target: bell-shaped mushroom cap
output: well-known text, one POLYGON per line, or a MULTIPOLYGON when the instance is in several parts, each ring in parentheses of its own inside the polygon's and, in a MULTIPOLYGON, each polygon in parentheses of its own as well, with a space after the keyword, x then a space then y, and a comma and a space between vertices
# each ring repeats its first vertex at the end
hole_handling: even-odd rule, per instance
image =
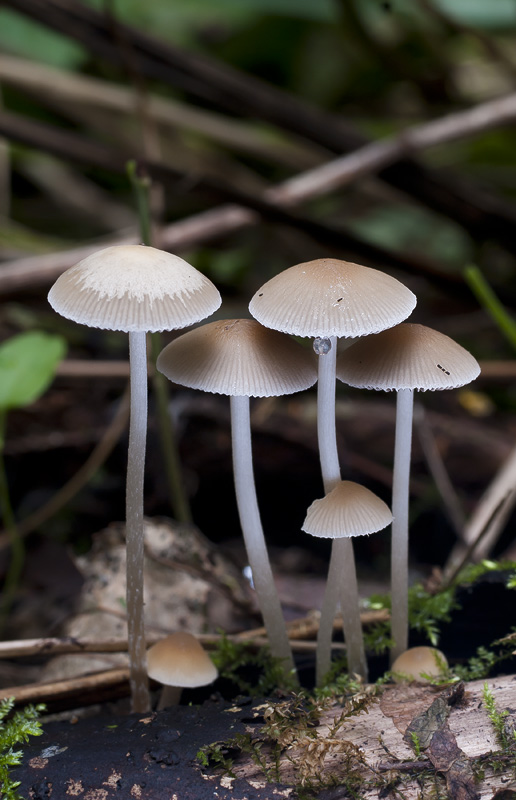
POLYGON ((249 306, 250 313, 265 326, 288 333, 305 337, 356 337, 379 331, 397 324, 408 317, 416 305, 416 296, 400 282, 385 273, 350 262, 333 259, 319 259, 297 265, 285 270, 264 284, 253 297, 249 306))
POLYGON ((188 387, 231 396, 244 396, 263 397, 289 394, 306 389, 314 384, 318 376, 314 354, 286 335, 263 327, 255 319, 236 319, 211 322, 185 333, 166 346, 157 358, 157 368, 172 381, 188 387))
POLYGON ((154 248, 141 245, 111 246, 95 253, 64 272, 57 280, 49 292, 48 299, 54 310, 73 321, 93 327, 127 332, 168 330, 186 327, 212 314, 221 304, 220 294, 214 285, 204 275, 178 256, 154 248))
POLYGON ((384 390, 415 389, 422 391, 452 389, 468 383, 476 378, 480 372, 478 362, 469 352, 446 335, 420 324, 404 323, 357 342, 337 357, 337 378, 354 387, 384 390))
POLYGON ((308 509, 302 530, 314 536, 325 538, 346 538, 376 532, 384 528, 392 522, 392 514, 386 503, 364 486, 350 481, 340 481, 325 497, 314 501, 308 509))
POLYGON ((148 676, 164 685, 186 688, 195 688, 212 683, 218 676, 218 671, 203 647, 194 635, 187 632, 175 632, 150 647, 147 653, 147 668, 148 676))
POLYGON ((447 670, 448 666, 446 658, 442 652, 435 648, 427 646, 419 646, 410 648, 402 653, 396 658, 391 667, 391 671, 394 675, 395 681, 398 682, 404 678, 408 678, 420 683, 428 683, 429 679, 422 676, 437 677, 447 670))

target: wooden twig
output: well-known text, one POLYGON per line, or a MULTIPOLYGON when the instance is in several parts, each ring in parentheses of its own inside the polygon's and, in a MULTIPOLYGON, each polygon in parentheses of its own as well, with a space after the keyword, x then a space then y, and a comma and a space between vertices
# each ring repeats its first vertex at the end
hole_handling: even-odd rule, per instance
MULTIPOLYGON (((36 656, 51 656, 78 653, 112 653, 127 652, 127 638, 113 638, 101 640, 96 638, 48 637, 46 638, 17 640, 0 642, 0 659, 36 656)), ((306 617, 288 622, 287 626, 291 646, 299 652, 313 652, 317 643, 307 638, 301 639, 297 636, 315 637, 318 629, 318 613, 312 613, 306 617)), ((265 629, 261 627, 236 634, 221 635, 217 634, 196 634, 197 638, 209 649, 217 646, 223 638, 236 642, 246 642, 257 647, 266 645, 265 629)), ((362 625, 367 625, 385 621, 390 617, 387 609, 361 612, 362 625)), ((147 634, 147 646, 152 645, 166 634, 156 632, 147 634)), ((342 617, 336 616, 335 630, 342 629, 342 617)), ((335 650, 341 649, 345 646, 340 643, 334 643, 335 650)))
MULTIPOLYGON (((393 253, 347 232, 344 228, 321 223, 301 214, 294 214, 269 198, 267 192, 251 193, 226 180, 206 174, 191 174, 183 169, 159 162, 147 160, 144 166, 146 172, 152 180, 177 190, 178 181, 185 179, 193 187, 203 190, 216 197, 218 201, 230 200, 258 214, 271 222, 296 229, 323 246, 346 252, 349 256, 390 267, 414 269, 432 279, 446 282, 452 287, 458 284, 457 279, 442 271, 437 265, 425 260, 393 253)), ((125 174, 126 166, 132 155, 92 140, 81 135, 10 112, 0 112, 0 135, 21 143, 88 166, 125 174)))
MULTIPOLYGON (((169 98, 150 95, 148 99, 148 115, 167 133, 178 128, 194 131, 238 152, 243 152, 298 169, 320 162, 323 158, 323 149, 293 140, 278 143, 248 123, 169 98)), ((131 116, 135 111, 135 93, 129 88, 104 80, 66 71, 10 55, 0 54, 0 82, 37 94, 37 98, 87 108, 98 108, 131 116)))
MULTIPOLYGON (((214 60, 175 48, 74 0, 3 0, 3 4, 19 11, 58 31, 79 41, 91 52, 115 64, 126 72, 137 72, 141 77, 157 79, 190 92, 234 113, 265 119, 338 153, 347 152, 364 146, 368 141, 341 118, 313 107, 289 94, 214 60)), ((438 176, 414 161, 406 159, 381 170, 380 176, 389 183, 417 198, 428 206, 451 217, 465 227, 477 241, 496 236, 510 252, 514 251, 514 228, 516 214, 511 206, 463 182, 460 187, 446 176, 438 176)))
POLYGON ((47 683, 28 684, 24 686, 0 688, 0 699, 14 697, 16 704, 37 703, 59 703, 73 699, 76 706, 129 694, 129 670, 125 668, 117 668, 106 671, 64 680, 47 683))

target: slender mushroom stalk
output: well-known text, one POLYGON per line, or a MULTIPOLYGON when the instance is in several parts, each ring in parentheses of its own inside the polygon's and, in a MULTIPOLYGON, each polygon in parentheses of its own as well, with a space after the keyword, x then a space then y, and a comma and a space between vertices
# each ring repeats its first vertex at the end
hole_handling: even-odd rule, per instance
POLYGON ((476 359, 467 351, 447 336, 420 324, 403 323, 357 342, 338 357, 337 377, 349 385, 356 387, 397 392, 392 509, 393 515, 391 557, 391 591, 392 605, 391 620, 394 643, 390 663, 408 647, 408 603, 409 481, 414 391, 451 389, 467 384, 478 376, 480 369, 476 359))
POLYGON ((126 483, 126 558, 127 562, 126 599, 128 626, 128 646, 130 670, 130 684, 132 701, 135 708, 147 711, 149 702, 144 621, 143 582, 140 577, 140 572, 144 559, 144 523, 143 519, 144 475, 147 425, 147 353, 145 332, 130 332, 129 337, 130 375, 130 411, 129 440, 126 483))
POLYGON ((391 628, 394 645, 391 651, 391 663, 408 648, 408 571, 409 491, 414 389, 399 389, 397 393, 395 441, 394 452, 392 498, 392 510, 393 516, 392 529, 391 584, 391 628))
POLYGON ((147 418, 147 371, 146 332, 185 327, 213 313, 221 303, 220 295, 211 281, 179 257, 154 248, 136 245, 110 247, 96 252, 62 274, 50 290, 48 299, 54 310, 68 318, 91 327, 123 331, 129 334, 131 403, 129 445, 126 485, 127 605, 132 711, 145 712, 151 707, 146 670, 143 588, 144 551, 143 501, 147 418))
MULTIPOLYGON (((340 477, 335 431, 335 362, 337 337, 359 337, 382 330, 400 322, 410 314, 416 303, 415 295, 400 282, 379 271, 349 262, 332 259, 320 259, 293 266, 272 278, 255 293, 249 305, 250 312, 262 325, 295 335, 315 338, 316 353, 321 345, 319 359, 318 420, 318 432, 322 473, 325 491, 333 486, 340 477), (330 344, 330 350, 325 350, 324 341, 330 344)), ((328 583, 321 613, 321 630, 318 638, 317 677, 319 683, 330 667, 333 621, 340 595, 345 629, 349 669, 366 677, 366 664, 359 615, 357 582, 351 542, 334 542, 329 568, 328 583)))
POLYGON ((274 582, 263 531, 256 494, 252 458, 249 397, 266 397, 292 393, 311 387, 317 378, 312 355, 289 337, 261 326, 255 319, 220 320, 202 326, 179 337, 162 351, 157 361, 157 368, 173 381, 189 387, 229 395, 230 401, 235 491, 243 536, 259 605, 267 632, 272 655, 282 660, 286 672, 293 673, 294 663, 281 606, 274 582))
MULTIPOLYGON (((349 671, 361 675, 367 681, 367 664, 360 618, 358 588, 352 539, 343 538, 333 540, 327 579, 321 612, 316 654, 316 684, 321 685, 331 666, 331 646, 333 634, 333 623, 340 596, 341 608, 346 611, 343 615, 343 626, 349 671)), ((324 490, 327 495, 340 481, 341 477, 336 438, 335 395, 337 338, 333 336, 326 339, 316 339, 313 346, 318 356, 317 425, 320 459, 324 490)))
POLYGON ((235 491, 241 526, 253 581, 268 637, 272 656, 281 659, 286 670, 294 671, 294 663, 291 649, 279 599, 274 582, 263 531, 256 493, 252 457, 249 396, 230 396, 233 464, 235 491))
MULTIPOLYGON (((332 554, 326 592, 329 597, 332 586, 336 586, 335 600, 337 598, 339 586, 342 581, 342 572, 346 578, 348 570, 346 563, 347 550, 338 545, 351 541, 351 537, 373 533, 386 527, 392 520, 392 515, 387 505, 367 488, 351 481, 339 481, 322 499, 314 501, 308 510, 302 530, 314 536, 333 538, 332 554)), ((357 664, 365 671, 366 667, 360 618, 355 626, 349 624, 345 614, 343 618, 348 656, 348 669, 353 671, 350 661, 357 660, 357 664), (359 662, 362 649, 363 663, 359 662)), ((329 663, 325 664, 321 657, 326 654, 326 650, 318 647, 317 666, 320 670, 318 682, 325 676, 329 663)), ((331 607, 327 622, 330 629, 328 641, 328 662, 331 642, 331 625, 335 608, 331 607)), ((349 603, 353 603, 353 597, 344 597, 349 603)), ((356 584, 353 573, 351 580, 356 584)))

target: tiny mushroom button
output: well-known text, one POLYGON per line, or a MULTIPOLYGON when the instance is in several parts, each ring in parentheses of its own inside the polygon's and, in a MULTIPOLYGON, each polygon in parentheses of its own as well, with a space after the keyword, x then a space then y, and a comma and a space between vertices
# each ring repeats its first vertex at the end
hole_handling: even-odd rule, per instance
POLYGON ((131 401, 126 490, 127 602, 131 694, 133 710, 146 712, 149 707, 148 683, 145 668, 145 642, 143 608, 143 489, 147 420, 147 366, 146 333, 185 327, 199 321, 214 312, 221 303, 220 293, 207 278, 178 256, 154 248, 141 245, 111 246, 94 253, 66 271, 59 277, 49 292, 48 299, 54 310, 71 320, 91 327, 128 332, 129 338, 131 401))
POLYGON ((218 671, 214 664, 198 639, 192 633, 179 631, 160 640, 149 648, 147 652, 147 673, 150 678, 160 683, 164 686, 158 706, 159 710, 168 706, 178 704, 183 688, 195 688, 207 685, 215 681, 218 676, 218 671))

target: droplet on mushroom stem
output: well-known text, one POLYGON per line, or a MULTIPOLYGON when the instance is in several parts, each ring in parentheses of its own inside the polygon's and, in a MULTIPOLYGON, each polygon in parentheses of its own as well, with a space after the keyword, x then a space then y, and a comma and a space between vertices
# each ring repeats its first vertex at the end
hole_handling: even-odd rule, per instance
POLYGON ((314 339, 313 346, 314 352, 318 355, 325 355, 330 351, 332 346, 330 338, 321 337, 317 337, 314 339))

